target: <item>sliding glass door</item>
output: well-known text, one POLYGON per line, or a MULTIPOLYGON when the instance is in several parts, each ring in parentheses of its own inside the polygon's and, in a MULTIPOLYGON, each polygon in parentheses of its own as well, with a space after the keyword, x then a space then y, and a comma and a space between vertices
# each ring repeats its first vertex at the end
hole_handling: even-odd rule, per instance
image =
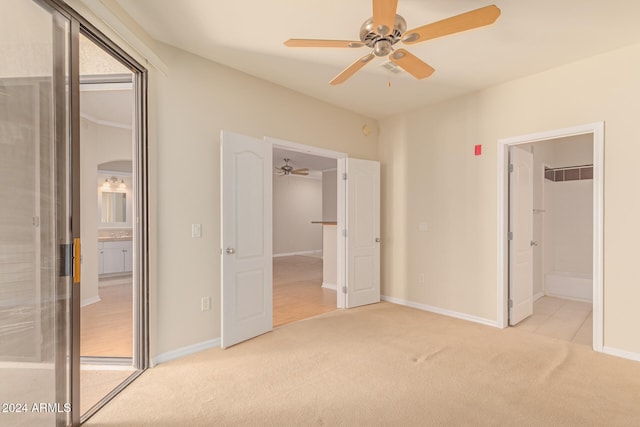
MULTIPOLYGON (((146 72, 140 65, 62 2, 51 0, 3 0, 3 12, 0 16, 0 404, 0 426, 75 426, 90 416, 147 367, 147 296, 146 112, 146 72), (98 187, 98 159, 84 128, 101 125, 100 133, 119 134, 129 143, 108 164, 110 176, 122 175, 114 194, 126 195, 128 226, 126 237, 121 228, 108 230, 107 240, 130 245, 135 255, 123 261, 127 282, 119 287, 128 290, 127 299, 122 305, 128 312, 127 352, 113 355, 99 352, 99 361, 83 356, 83 379, 81 384, 81 303, 90 290, 90 280, 81 280, 80 269, 93 274, 98 283, 99 236, 97 232, 100 223, 97 215, 98 187), (82 74, 81 33, 121 65, 115 72, 118 78, 126 77, 129 105, 126 123, 89 123, 85 117, 92 101, 105 105, 104 96, 81 87, 81 79, 94 84, 99 77, 104 90, 106 76, 82 74), (123 370, 107 389, 91 388, 115 368, 123 370), (82 221, 96 231, 81 249, 82 221), (83 386, 94 393, 91 398, 80 392, 83 386), (120 171, 121 160, 127 160, 128 171, 120 171), (91 216, 85 207, 93 208, 91 216), (88 175, 82 174, 91 165, 88 175)), ((110 100, 125 91, 109 75, 110 100)), ((114 109, 100 113, 123 113, 119 103, 114 109)), ((97 326, 113 329, 113 319, 97 326)), ((104 291, 117 290, 118 285, 104 291)))
POLYGON ((61 14, 43 4, 21 0, 5 0, 0 18, 0 158, 0 305, 0 403, 0 425, 25 426, 68 425, 71 421, 72 402, 71 385, 74 380, 72 366, 74 356, 72 346, 73 243, 71 226, 72 208, 71 200, 70 53, 71 22, 61 14))

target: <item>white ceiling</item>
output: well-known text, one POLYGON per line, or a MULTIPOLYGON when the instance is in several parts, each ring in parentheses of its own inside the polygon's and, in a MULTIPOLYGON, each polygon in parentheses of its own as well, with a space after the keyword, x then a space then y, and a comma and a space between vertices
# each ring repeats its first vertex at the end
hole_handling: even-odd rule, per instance
MULTIPOLYGON (((211 1, 207 0, 159 1, 155 0, 116 0, 120 5, 155 39, 335 105, 375 118, 381 118, 411 110, 517 78, 532 74, 640 41, 640 0, 496 0, 503 13, 494 25, 414 45, 407 48, 435 68, 436 72, 429 79, 417 81, 405 73, 393 75, 381 67, 385 60, 378 57, 344 84, 334 87, 327 84, 332 78, 362 55, 368 53, 368 49, 287 48, 282 43, 289 38, 313 38, 359 40, 359 27, 371 14, 371 0, 324 0, 320 1, 260 0, 211 1)), ((398 13, 405 17, 409 29, 491 4, 491 0, 399 0, 398 13)))
POLYGON ((94 84, 92 85, 82 85, 80 95, 80 113, 82 117, 98 124, 126 129, 132 129, 134 104, 133 92, 129 83, 127 88, 122 88, 122 84, 94 84))

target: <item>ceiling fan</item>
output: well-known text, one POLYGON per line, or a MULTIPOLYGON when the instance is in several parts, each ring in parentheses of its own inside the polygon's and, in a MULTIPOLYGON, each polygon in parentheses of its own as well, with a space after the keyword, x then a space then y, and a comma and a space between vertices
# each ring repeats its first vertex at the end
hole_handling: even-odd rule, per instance
POLYGON ((309 168, 295 169, 290 165, 289 166, 290 159, 288 158, 284 158, 285 165, 284 163, 284 165, 280 167, 276 167, 275 169, 279 175, 309 175, 309 168))
POLYGON ((388 55, 391 62, 400 67, 417 79, 423 79, 428 77, 436 70, 403 48, 396 49, 392 47, 399 42, 409 45, 452 34, 488 25, 494 23, 500 15, 500 9, 494 5, 487 6, 432 23, 407 31, 406 20, 401 16, 396 14, 398 0, 373 0, 373 16, 365 21, 360 28, 360 41, 309 39, 289 39, 284 44, 289 47, 322 47, 353 48, 368 47, 373 49, 371 53, 364 55, 331 80, 330 85, 337 85, 344 82, 377 56, 380 57, 388 55))

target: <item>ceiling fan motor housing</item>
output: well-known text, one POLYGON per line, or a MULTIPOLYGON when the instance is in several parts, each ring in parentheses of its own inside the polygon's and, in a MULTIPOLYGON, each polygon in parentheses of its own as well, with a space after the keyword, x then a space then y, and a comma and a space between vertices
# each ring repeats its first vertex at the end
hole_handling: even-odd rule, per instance
POLYGON ((396 15, 396 17, 393 30, 388 34, 383 36, 377 33, 373 23, 373 17, 370 18, 363 23, 360 30, 360 40, 367 46, 373 49, 373 53, 380 57, 389 55, 393 49, 392 46, 399 42, 407 27, 405 19, 400 15, 396 15))

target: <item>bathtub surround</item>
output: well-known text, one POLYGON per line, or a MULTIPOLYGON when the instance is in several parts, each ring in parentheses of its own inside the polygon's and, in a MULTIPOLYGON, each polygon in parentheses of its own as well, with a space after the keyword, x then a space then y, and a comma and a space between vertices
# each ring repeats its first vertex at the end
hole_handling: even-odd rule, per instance
POLYGON ((545 274, 545 294, 553 296, 591 303, 593 302, 593 276, 589 273, 585 273, 558 271, 553 271, 545 274))

